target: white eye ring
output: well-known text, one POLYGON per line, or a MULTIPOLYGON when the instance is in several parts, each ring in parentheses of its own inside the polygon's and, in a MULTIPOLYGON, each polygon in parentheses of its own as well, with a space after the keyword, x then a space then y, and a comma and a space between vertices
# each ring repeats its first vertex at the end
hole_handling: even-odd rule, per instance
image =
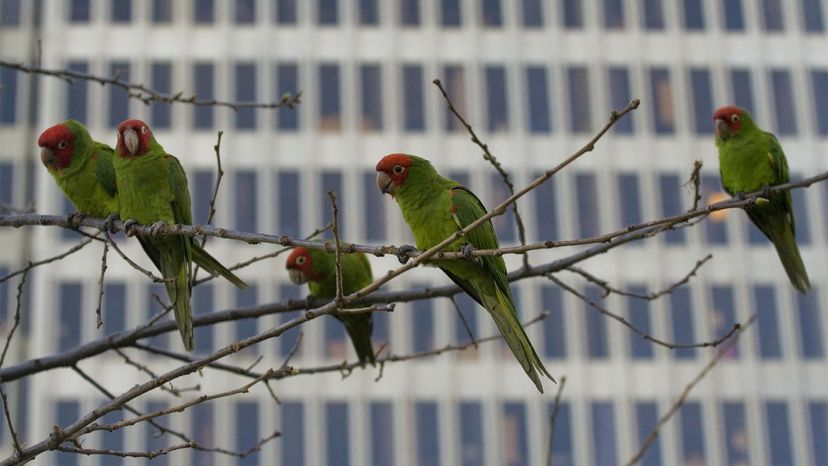
POLYGON ((58 149, 64 149, 69 146, 66 140, 61 140, 58 145, 58 149))
POLYGON ((395 165, 392 170, 395 174, 399 174, 403 173, 404 169, 405 168, 400 165, 395 165))
POLYGON ((306 259, 304 256, 301 256, 296 259, 296 264, 298 265, 302 265, 304 264, 306 259))
POLYGON ((141 128, 141 132, 142 134, 146 134, 147 132, 147 128, 146 126, 142 126, 141 128))
POLYGON ((740 120, 740 116, 737 114, 733 114, 731 117, 731 121, 734 122, 734 123, 739 121, 740 120))

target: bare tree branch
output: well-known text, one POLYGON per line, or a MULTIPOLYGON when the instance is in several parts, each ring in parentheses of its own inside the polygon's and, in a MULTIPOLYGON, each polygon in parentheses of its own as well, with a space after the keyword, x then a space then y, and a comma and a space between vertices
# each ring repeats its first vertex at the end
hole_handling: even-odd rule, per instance
POLYGON ((23 451, 21 446, 19 440, 18 436, 13 424, 9 407, 7 395, 4 389, 2 384, 0 384, 0 396, 2 399, 3 409, 7 423, 13 442, 13 446, 16 454, 21 455, 23 451))
POLYGON ((153 458, 164 455, 174 451, 189 448, 193 448, 197 446, 196 442, 192 441, 190 442, 166 447, 153 451, 148 451, 144 452, 138 451, 121 451, 105 449, 93 449, 61 446, 57 446, 54 450, 82 455, 100 455, 124 457, 143 458, 153 459, 153 458))
POLYGON ((337 305, 341 305, 343 296, 343 281, 341 265, 341 251, 342 251, 338 226, 338 209, 336 201, 337 197, 335 191, 329 191, 328 195, 330 199, 332 207, 332 231, 335 241, 335 296, 335 301, 337 305))
POLYGON ((560 377, 560 380, 554 401, 553 408, 550 418, 550 428, 548 444, 546 464, 552 466, 552 459, 556 421, 560 407, 560 400, 566 381, 566 375, 560 377))
POLYGON ((46 264, 58 261, 82 249, 96 238, 87 238, 82 241, 68 250, 57 255, 38 261, 33 262, 29 261, 26 266, 18 270, 11 272, 0 278, 0 283, 4 282, 13 277, 27 272, 36 267, 46 264))
POLYGON ((104 246, 101 261, 101 269, 98 284, 98 293, 96 309, 96 328, 100 328, 103 324, 102 317, 102 303, 104 292, 104 283, 105 273, 107 269, 107 255, 109 246, 109 242, 104 242, 104 246))
POLYGON ((16 302, 14 318, 14 323, 10 331, 3 348, 2 355, 0 355, 0 367, 2 367, 4 362, 13 337, 20 324, 21 318, 20 313, 24 287, 30 269, 25 269, 20 280, 17 287, 16 302))

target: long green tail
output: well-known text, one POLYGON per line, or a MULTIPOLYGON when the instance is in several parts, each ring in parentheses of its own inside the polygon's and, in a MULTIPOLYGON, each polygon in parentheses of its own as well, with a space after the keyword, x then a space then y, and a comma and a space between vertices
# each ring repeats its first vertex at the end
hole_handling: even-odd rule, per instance
POLYGON ((758 212, 754 209, 748 212, 750 218, 763 233, 770 239, 774 246, 792 285, 801 293, 806 293, 811 287, 809 278, 799 251, 791 223, 782 218, 774 218, 763 212, 758 212))
POLYGON ((540 359, 517 318, 517 314, 511 301, 498 287, 492 286, 496 294, 479 293, 485 307, 493 318, 500 332, 506 341, 510 349, 538 390, 543 394, 543 389, 536 368, 554 382, 556 381, 547 370, 540 359))
POLYGON ((376 362, 373 346, 371 338, 373 326, 372 317, 369 312, 364 314, 360 314, 345 316, 336 316, 344 325, 356 352, 361 366, 364 367, 367 361, 374 367, 376 362))
MULTIPOLYGON (((166 265, 177 268, 173 281, 165 282, 166 288, 171 301, 172 301, 176 324, 180 332, 184 346, 187 351, 192 351, 194 342, 193 336, 192 315, 190 303, 190 286, 186 261, 171 259, 166 265)), ((168 278, 168 274, 163 274, 164 278, 168 278)))
POLYGON ((234 274, 198 245, 194 241, 192 248, 192 258, 195 263, 212 275, 220 275, 240 289, 244 289, 248 288, 248 284, 234 274))

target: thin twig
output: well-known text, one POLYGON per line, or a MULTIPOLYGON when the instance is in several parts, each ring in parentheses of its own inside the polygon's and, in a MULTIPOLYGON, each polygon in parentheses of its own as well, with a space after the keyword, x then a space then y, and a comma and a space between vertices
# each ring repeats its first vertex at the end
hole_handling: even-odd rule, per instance
POLYGON ((702 160, 695 160, 693 170, 689 179, 685 184, 685 186, 690 185, 693 187, 693 203, 691 207, 688 212, 694 211, 698 209, 698 205, 702 198, 700 191, 701 180, 701 176, 700 174, 703 164, 702 160))
POLYGON ((454 296, 449 296, 448 298, 452 303, 457 314, 463 325, 466 332, 469 337, 470 341, 474 344, 475 349, 479 348, 478 347, 473 332, 469 324, 462 313, 460 308, 454 296))
POLYGON ((198 444, 194 441, 189 442, 166 447, 153 451, 121 451, 105 449, 94 449, 60 446, 54 449, 63 452, 90 456, 93 455, 99 455, 123 457, 144 458, 152 459, 169 453, 178 450, 189 448, 195 448, 198 444))
POLYGON ((105 272, 107 269, 107 255, 109 246, 109 242, 104 242, 104 245, 101 262, 101 268, 98 285, 98 295, 96 309, 96 324, 98 329, 103 325, 102 316, 102 303, 104 292, 104 282, 105 272))
POLYGON ((337 305, 341 305, 343 297, 343 281, 341 265, 341 254, 342 250, 338 226, 338 209, 336 201, 337 197, 335 191, 329 191, 328 194, 331 202, 333 219, 332 222, 332 231, 335 241, 335 282, 336 290, 335 301, 337 305))
MULTIPOLYGON (((135 361, 130 358, 122 351, 118 349, 113 350, 123 359, 125 363, 134 367, 140 372, 144 373, 152 378, 157 378, 158 376, 151 370, 147 367, 135 361)), ((162 384, 159 388, 177 397, 181 397, 180 392, 172 386, 168 387, 162 384)))
POLYGON ((26 266, 18 270, 11 272, 0 278, 0 283, 4 282, 13 277, 27 272, 32 269, 38 266, 58 261, 82 249, 96 238, 87 238, 82 241, 63 253, 38 261, 28 262, 26 266))
MULTIPOLYGON (((125 261, 133 268, 146 276, 156 283, 162 283, 166 280, 157 276, 148 270, 140 266, 131 259, 120 249, 115 241, 111 237, 109 231, 104 231, 107 241, 111 246, 118 254, 125 261)), ((103 230, 107 230, 104 227, 103 230)))
POLYGON ((550 428, 547 453, 547 459, 545 464, 552 466, 552 459, 554 440, 554 436, 556 428, 556 421, 560 407, 560 401, 566 380, 566 375, 560 377, 560 381, 554 401, 552 412, 550 416, 550 428))
POLYGON ((3 348, 2 355, 0 355, 0 367, 2 367, 4 362, 13 337, 20 324, 21 318, 20 312, 21 310, 21 302, 23 298, 23 289, 30 269, 26 269, 23 273, 20 281, 17 287, 16 302, 14 318, 14 323, 10 331, 3 348))
POLYGON ((2 397, 3 409, 5 416, 13 442, 13 446, 15 451, 15 456, 19 457, 23 455, 23 451, 19 441, 17 433, 13 425, 10 412, 7 396, 2 384, 0 384, 0 397, 2 397))

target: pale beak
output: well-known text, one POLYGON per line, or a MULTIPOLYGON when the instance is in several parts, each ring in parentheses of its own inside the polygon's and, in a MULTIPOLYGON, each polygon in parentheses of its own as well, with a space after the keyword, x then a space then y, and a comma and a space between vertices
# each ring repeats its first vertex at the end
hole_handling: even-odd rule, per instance
POLYGON ((307 281, 304 274, 300 269, 294 268, 290 268, 288 271, 291 282, 297 285, 301 285, 307 281))
POLYGON ((387 173, 383 172, 378 172, 377 178, 376 180, 378 189, 384 194, 389 194, 393 196, 395 191, 391 177, 387 173))
POLYGON ((46 147, 42 147, 40 155, 41 160, 44 165, 51 165, 54 161, 55 157, 53 152, 50 148, 46 147))
POLYGON ((722 139, 727 139, 730 134, 730 130, 728 122, 724 119, 720 118, 715 118, 715 131, 717 138, 722 139))
POLYGON ((123 131, 123 137, 124 145, 128 152, 132 155, 136 155, 139 149, 140 141, 136 131, 130 128, 123 131))

